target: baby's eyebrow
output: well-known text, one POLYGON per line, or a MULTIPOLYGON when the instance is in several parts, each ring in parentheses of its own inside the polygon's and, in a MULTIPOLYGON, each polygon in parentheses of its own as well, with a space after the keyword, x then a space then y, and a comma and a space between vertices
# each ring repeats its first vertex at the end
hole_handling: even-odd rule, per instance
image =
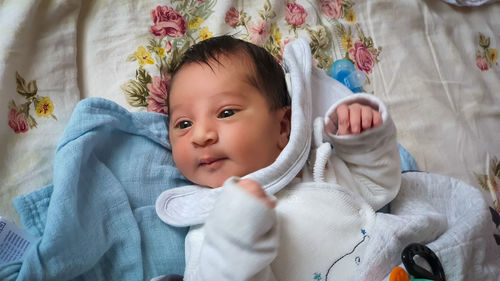
POLYGON ((179 118, 179 114, 176 115, 174 112, 174 110, 170 109, 170 111, 168 113, 168 125, 171 126, 169 125, 174 125, 177 121, 179 118))
POLYGON ((169 111, 168 113, 170 117, 171 117, 176 110, 178 110, 178 108, 182 107, 182 104, 178 104, 174 105, 170 105, 169 107, 169 111))
MULTIPOLYGON (((234 101, 239 100, 246 100, 247 96, 243 93, 239 91, 233 90, 223 90, 221 91, 210 94, 211 102, 212 105, 216 103, 220 103, 220 102, 229 98, 234 101)), ((192 107, 190 102, 183 101, 185 102, 183 102, 172 105, 170 105, 169 110, 169 116, 171 120, 172 120, 176 111, 181 110, 183 109, 181 108, 190 108, 192 107)))
POLYGON ((224 97, 241 98, 246 98, 246 96, 242 91, 236 90, 225 90, 218 93, 214 94, 214 98, 217 98, 221 96, 224 98, 224 97))

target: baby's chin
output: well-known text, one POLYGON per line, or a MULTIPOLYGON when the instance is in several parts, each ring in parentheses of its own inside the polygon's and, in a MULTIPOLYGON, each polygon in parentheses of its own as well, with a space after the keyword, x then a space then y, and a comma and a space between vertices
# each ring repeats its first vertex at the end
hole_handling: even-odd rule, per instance
POLYGON ((227 177, 220 178, 206 179, 196 180, 192 180, 193 182, 194 183, 200 186, 210 188, 217 188, 222 187, 222 186, 224 183, 230 176, 225 176, 227 177))
MULTIPOLYGON (((233 169, 228 171, 220 171, 210 174, 203 174, 205 175, 198 174, 196 178, 188 179, 194 183, 200 186, 211 188, 217 188, 222 187, 226 180, 231 177, 241 177, 245 176, 254 172, 259 169, 241 169, 237 170, 233 169)), ((262 168, 267 167, 263 166, 262 168)))
POLYGON ((197 185, 213 189, 222 187, 227 179, 231 178, 232 177, 240 177, 240 178, 247 175, 253 171, 249 171, 251 172, 239 173, 232 173, 229 175, 214 175, 213 177, 200 179, 192 180, 191 181, 197 185))

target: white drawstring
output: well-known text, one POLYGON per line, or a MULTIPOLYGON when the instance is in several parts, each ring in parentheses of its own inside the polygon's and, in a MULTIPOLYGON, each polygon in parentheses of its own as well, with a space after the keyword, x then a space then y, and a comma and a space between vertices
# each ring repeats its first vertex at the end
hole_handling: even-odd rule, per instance
POLYGON ((314 120, 313 133, 314 145, 316 149, 315 161, 313 167, 313 178, 315 182, 325 182, 325 175, 326 165, 331 153, 332 149, 330 144, 326 142, 323 142, 323 132, 324 128, 323 119, 318 117, 314 120))
POLYGON ((313 126, 313 143, 314 147, 312 148, 317 148, 321 146, 323 143, 323 133, 324 127, 323 118, 319 117, 318 117, 314 119, 313 126))

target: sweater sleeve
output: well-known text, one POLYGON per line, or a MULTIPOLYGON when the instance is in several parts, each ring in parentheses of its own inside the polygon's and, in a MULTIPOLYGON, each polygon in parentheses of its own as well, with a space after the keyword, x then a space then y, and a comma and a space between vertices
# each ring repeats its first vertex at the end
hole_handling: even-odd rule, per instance
POLYGON ((401 180, 401 166, 397 144, 396 129, 394 124, 384 104, 377 98, 372 95, 364 94, 356 94, 343 99, 334 104, 327 112, 325 119, 325 130, 326 138, 333 144, 335 151, 334 155, 340 159, 345 170, 337 174, 337 179, 340 185, 351 187, 369 203, 375 211, 392 201, 399 191, 401 180), (357 135, 337 135, 337 120, 336 109, 341 104, 345 104, 349 105, 353 103, 358 103, 370 106, 381 113, 382 117, 382 125, 363 132, 357 135))
POLYGON ((275 281, 270 265, 277 254, 279 236, 278 231, 277 218, 274 209, 270 209, 261 201, 242 189, 237 184, 238 178, 230 178, 225 182, 223 191, 205 225, 205 238, 200 253, 197 269, 189 276, 194 276, 191 280, 264 281, 275 281))

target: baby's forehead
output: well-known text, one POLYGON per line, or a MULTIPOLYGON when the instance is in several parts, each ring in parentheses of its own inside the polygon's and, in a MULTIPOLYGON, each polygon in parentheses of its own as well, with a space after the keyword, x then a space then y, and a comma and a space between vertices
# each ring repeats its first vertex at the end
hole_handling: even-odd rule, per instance
POLYGON ((207 61, 200 61, 190 62, 183 65, 175 72, 171 79, 169 87, 169 94, 172 95, 175 88, 174 86, 183 83, 183 86, 188 86, 194 82, 188 75, 186 79, 175 79, 181 76, 185 76, 187 71, 191 71, 195 68, 200 68, 209 69, 214 74, 210 79, 217 79, 222 78, 222 71, 227 79, 227 75, 232 76, 236 79, 239 75, 244 81, 253 86, 257 86, 256 84, 258 80, 255 69, 255 65, 250 56, 250 55, 243 51, 240 51, 236 53, 220 54, 215 58, 208 59, 207 61))
POLYGON ((273 103, 268 100, 259 82, 261 78, 256 72, 257 67, 252 56, 243 50, 233 52, 217 54, 214 58, 210 58, 205 60, 193 61, 187 62, 183 64, 174 72, 168 85, 167 104, 169 114, 171 114, 173 109, 171 108, 172 97, 175 97, 176 102, 185 102, 186 100, 178 89, 181 84, 181 88, 188 88, 194 83, 195 83, 189 73, 194 68, 204 68, 215 74, 212 78, 216 80, 219 78, 220 70, 224 71, 228 70, 225 75, 229 73, 230 76, 234 74, 234 80, 238 76, 239 80, 252 87, 257 89, 266 99, 267 103, 273 103), (181 76, 185 78, 178 79, 181 76))
MULTIPOLYGON (((245 73, 249 76, 255 76, 255 63, 250 55, 246 51, 241 50, 228 53, 224 53, 216 54, 214 58, 209 58, 205 61, 193 62, 187 63, 186 66, 194 64, 203 67, 209 67, 212 71, 216 72, 216 70, 225 69, 231 69, 231 71, 237 70, 240 73, 245 73)), ((180 68, 178 72, 180 72, 184 69, 180 68)))

